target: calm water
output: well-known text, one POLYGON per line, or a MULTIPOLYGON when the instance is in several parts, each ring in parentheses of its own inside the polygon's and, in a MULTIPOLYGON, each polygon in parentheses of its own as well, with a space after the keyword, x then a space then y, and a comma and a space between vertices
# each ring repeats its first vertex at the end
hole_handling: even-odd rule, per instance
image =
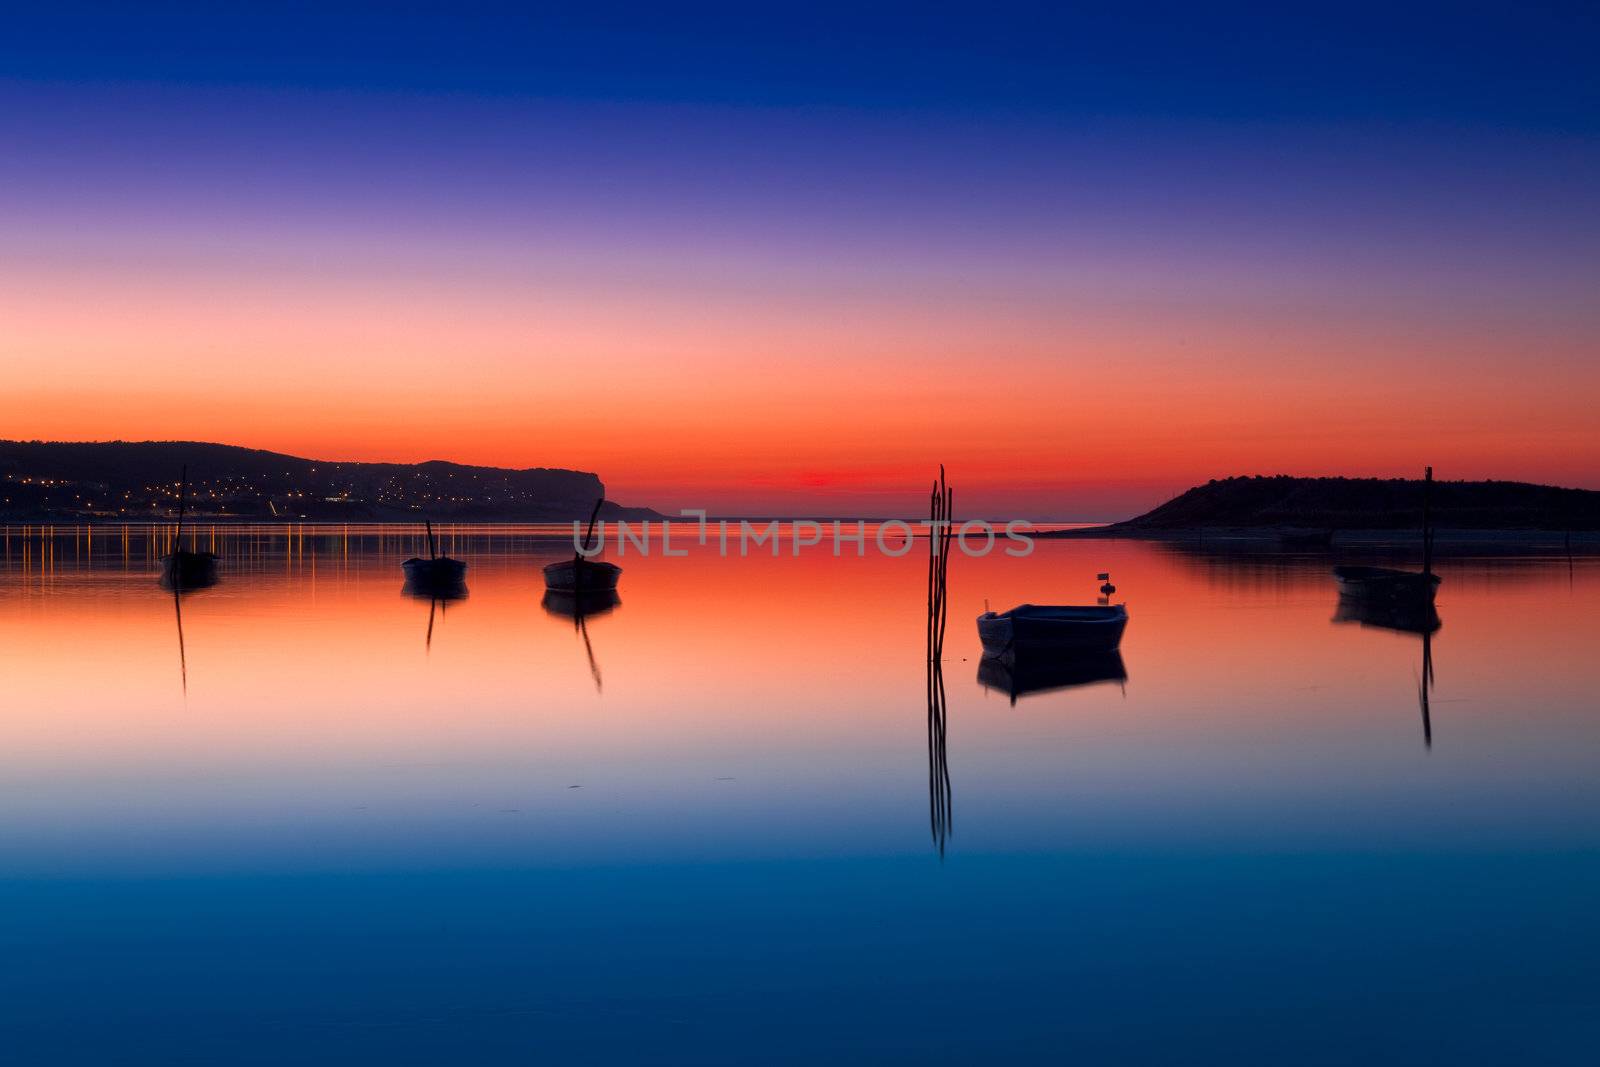
POLYGON ((181 600, 159 590, 145 531, 9 531, 0 577, 0 1039, 6 1063, 403 1063, 936 1061, 1590 1063, 1600 1031, 1600 559, 1556 555, 1444 560, 1425 740, 1421 635, 1339 620, 1327 556, 1223 554, 1123 542, 1041 542, 1032 558, 952 558, 946 663, 951 824, 942 856, 930 828, 923 547, 905 558, 625 557, 620 606, 579 628, 542 607, 538 567, 563 551, 526 528, 446 534, 470 567, 468 598, 443 604, 402 595, 398 563, 419 544, 411 531, 283 530, 200 532, 228 556, 220 584, 181 600), (1095 572, 1110 569, 1133 616, 1122 648, 1125 677, 1018 696, 982 683, 973 617, 989 603, 1093 600, 1095 572))

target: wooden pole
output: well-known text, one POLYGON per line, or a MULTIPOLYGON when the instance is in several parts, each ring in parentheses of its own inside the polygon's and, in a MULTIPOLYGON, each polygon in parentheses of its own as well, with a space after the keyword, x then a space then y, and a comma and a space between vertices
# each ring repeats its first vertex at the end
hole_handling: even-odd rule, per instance
POLYGON ((175 553, 181 550, 181 540, 186 504, 187 468, 186 464, 181 468, 180 489, 180 496, 176 531, 175 536, 176 542, 174 548, 175 553))
POLYGON ((1431 520, 1431 488, 1434 470, 1428 465, 1425 469, 1422 516, 1423 532, 1423 575, 1432 575, 1433 536, 1431 520))
POLYGON ((583 553, 590 548, 594 527, 604 500, 603 494, 596 502, 592 510, 581 547, 575 548, 573 586, 574 604, 579 610, 579 616, 581 619, 581 609, 582 579, 584 571, 584 562, 583 553))

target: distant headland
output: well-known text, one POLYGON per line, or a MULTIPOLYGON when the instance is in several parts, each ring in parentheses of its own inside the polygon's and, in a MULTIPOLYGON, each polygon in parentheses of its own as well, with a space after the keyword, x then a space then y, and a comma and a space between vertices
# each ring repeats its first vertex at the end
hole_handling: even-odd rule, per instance
MULTIPOLYGON (((1244 476, 1208 481, 1138 517, 1090 530, 1064 531, 1061 536, 1167 537, 1202 531, 1231 531, 1246 535, 1266 535, 1292 531, 1419 531, 1422 523, 1423 485, 1422 480, 1330 477, 1244 476)), ((1600 491, 1501 481, 1434 481, 1428 494, 1433 526, 1440 531, 1600 531, 1600 491)))
MULTIPOLYGON (((235 446, 195 442, 53 442, 0 440, 0 519, 11 521, 129 521, 166 519, 176 512, 181 469, 188 465, 190 515, 213 520, 415 521, 424 518, 449 521, 562 521, 586 517, 605 488, 595 473, 549 468, 510 469, 433 461, 412 464, 322 461, 235 446)), ((622 507, 607 502, 605 518, 657 518, 651 509, 622 507)))

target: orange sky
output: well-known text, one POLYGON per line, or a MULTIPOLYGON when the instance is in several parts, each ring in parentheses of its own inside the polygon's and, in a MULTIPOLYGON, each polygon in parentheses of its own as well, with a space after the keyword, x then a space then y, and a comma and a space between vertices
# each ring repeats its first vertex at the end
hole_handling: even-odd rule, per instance
POLYGON ((513 466, 550 465, 596 470, 622 502, 752 513, 886 513, 913 506, 932 468, 945 461, 970 506, 1047 518, 1115 517, 1206 478, 1235 473, 1411 473, 1430 461, 1447 477, 1526 478, 1595 486, 1600 437, 1591 409, 1600 376, 1582 337, 1533 325, 1513 340, 1485 332, 1479 315, 1458 325, 1393 311, 1350 325, 1333 306, 1254 310, 1241 322, 1225 307, 1182 307, 1165 298, 1138 316, 1094 299, 1005 309, 994 293, 928 278, 906 292, 735 292, 737 265, 685 283, 638 286, 592 279, 556 289, 516 278, 453 286, 416 254, 416 276, 360 261, 349 276, 300 276, 295 262, 207 276, 205 256, 190 264, 0 263, 0 310, 10 386, 0 397, 0 427, 13 439, 212 439, 327 459, 450 460, 513 466), (1537 350, 1549 374, 1527 375, 1504 354, 1520 345, 1537 350))
POLYGON ((1587 142, 1550 133, 1402 131, 1321 125, 1224 128, 1123 122, 1111 132, 1057 125, 641 104, 614 107, 423 96, 139 88, 126 94, 0 85, 15 105, 0 121, 0 335, 0 438, 216 440, 322 459, 428 460, 592 469, 621 503, 737 514, 920 515, 925 487, 943 461, 965 511, 1068 520, 1127 517, 1207 478, 1250 473, 1413 475, 1431 463, 1441 477, 1521 479, 1600 487, 1598 245, 1587 142))

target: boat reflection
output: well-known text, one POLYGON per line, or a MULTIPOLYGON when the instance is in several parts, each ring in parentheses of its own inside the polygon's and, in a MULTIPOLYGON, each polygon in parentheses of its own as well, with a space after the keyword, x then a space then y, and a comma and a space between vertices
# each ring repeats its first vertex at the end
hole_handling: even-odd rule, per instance
POLYGON ((208 570, 197 571, 187 577, 179 570, 164 569, 159 582, 161 588, 171 593, 173 600, 180 664, 180 677, 183 694, 187 698, 187 675, 186 652, 182 614, 182 601, 185 596, 217 585, 217 576, 214 566, 208 570))
POLYGON ((1439 630, 1442 625, 1433 601, 1376 600, 1340 594, 1332 622, 1341 623, 1354 623, 1364 627, 1423 635, 1429 635, 1439 630))
POLYGON ((464 599, 469 595, 469 590, 465 582, 459 582, 436 584, 430 582, 416 583, 407 581, 402 585, 402 594, 413 599, 437 602, 452 602, 464 599))
POLYGON ((187 698, 187 677, 186 654, 181 606, 182 598, 180 588, 175 584, 172 588, 178 646, 180 661, 180 677, 183 694, 187 698))
POLYGON ((1356 624, 1362 627, 1418 635, 1421 639, 1421 661, 1417 684, 1425 747, 1431 748, 1432 737, 1431 716, 1431 691, 1435 683, 1434 667, 1431 647, 1434 634, 1443 626, 1432 600, 1374 600, 1362 597, 1341 595, 1331 622, 1338 624, 1356 624))
POLYGON ((930 498, 931 530, 939 532, 929 537, 926 635, 926 703, 930 834, 942 862, 944 858, 948 839, 953 832, 953 794, 948 761, 948 732, 947 697, 943 671, 943 645, 948 619, 948 565, 952 534, 953 492, 946 484, 944 468, 941 464, 939 481, 934 484, 930 498))
POLYGON ((609 614, 621 605, 620 597, 615 589, 579 593, 547 589, 540 603, 548 614, 568 619, 578 619, 599 617, 609 614))
POLYGON ((573 621, 574 629, 581 637, 597 693, 602 691, 602 675, 595 656, 587 625, 589 619, 609 614, 622 604, 616 589, 598 589, 581 592, 547 589, 540 604, 548 614, 573 621))
POLYGON ((430 606, 425 637, 425 649, 431 652, 431 643, 436 617, 443 614, 448 603, 464 600, 468 595, 468 589, 465 582, 449 582, 441 584, 430 581, 420 582, 407 581, 402 588, 402 594, 413 599, 429 601, 430 606))
POLYGON ((1128 675, 1120 651, 1045 655, 1014 654, 1008 657, 984 657, 978 664, 977 681, 985 688, 1006 694, 1013 706, 1022 697, 1107 683, 1125 685, 1128 675))
POLYGON ((216 567, 214 563, 207 566, 188 568, 174 568, 164 564, 158 583, 160 588, 176 595, 189 593, 210 588, 218 584, 218 575, 216 567))

